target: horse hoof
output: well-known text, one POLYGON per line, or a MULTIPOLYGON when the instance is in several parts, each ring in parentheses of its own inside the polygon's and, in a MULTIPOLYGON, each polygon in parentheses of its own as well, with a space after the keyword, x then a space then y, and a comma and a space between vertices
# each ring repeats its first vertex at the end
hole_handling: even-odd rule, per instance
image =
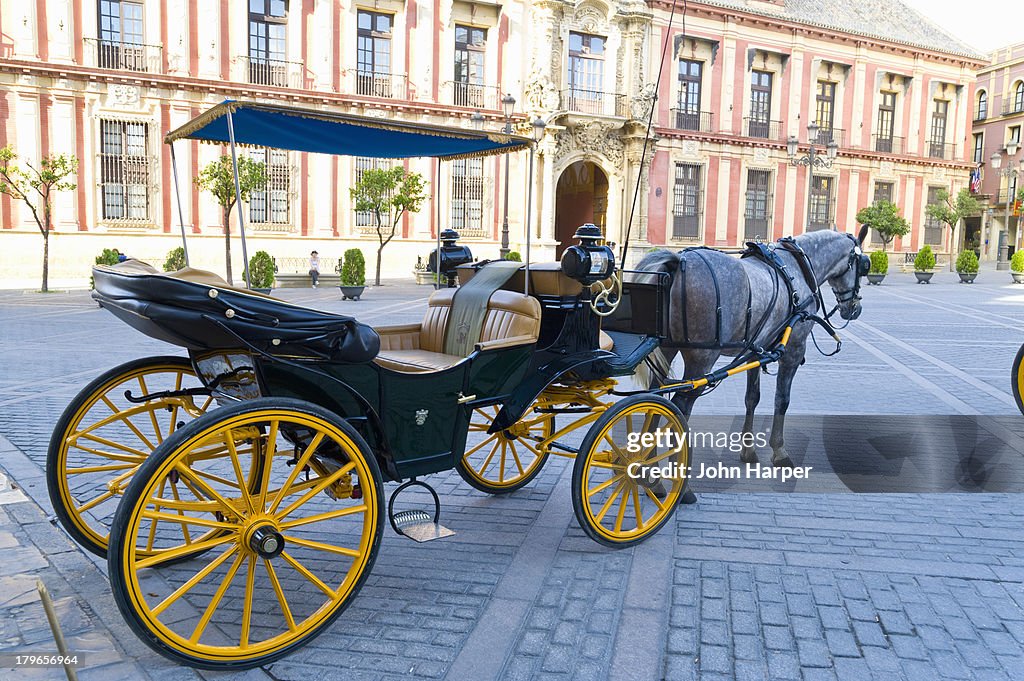
POLYGON ((752 448, 750 449, 744 449, 741 454, 740 458, 743 463, 752 464, 757 464, 759 461, 756 451, 752 448))
POLYGON ((697 503, 697 498, 695 494, 690 490, 686 489, 683 493, 680 498, 679 504, 684 505, 689 505, 697 503))
POLYGON ((795 467, 788 455, 784 453, 773 457, 772 462, 775 467, 782 467, 791 468, 795 467))

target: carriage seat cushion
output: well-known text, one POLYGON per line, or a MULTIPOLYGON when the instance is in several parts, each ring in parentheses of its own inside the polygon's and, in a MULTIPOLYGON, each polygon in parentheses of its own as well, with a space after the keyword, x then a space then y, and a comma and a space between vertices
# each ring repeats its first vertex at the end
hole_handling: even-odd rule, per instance
MULTIPOLYGON (((375 361, 380 365, 397 371, 412 372, 436 371, 450 367, 464 358, 443 353, 449 315, 456 289, 440 289, 431 296, 423 323, 417 324, 376 328, 381 338, 381 349, 375 361)), ((539 302, 535 298, 510 291, 498 290, 490 297, 477 344, 477 350, 495 346, 506 340, 511 346, 536 342, 540 328, 541 310, 539 302)))

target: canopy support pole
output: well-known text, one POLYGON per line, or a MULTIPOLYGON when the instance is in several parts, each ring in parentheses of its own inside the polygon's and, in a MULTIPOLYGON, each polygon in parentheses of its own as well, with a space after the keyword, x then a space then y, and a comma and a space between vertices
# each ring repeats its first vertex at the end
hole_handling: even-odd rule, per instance
POLYGON ((248 261, 245 233, 244 214, 239 181, 237 156, 232 114, 229 108, 226 116, 229 135, 234 180, 237 206, 243 258, 243 268, 245 284, 247 289, 251 289, 250 274, 248 265, 248 261))
POLYGON ((177 170, 176 161, 173 142, 169 143, 172 166, 172 175, 178 209, 180 226, 182 238, 182 245, 184 253, 184 258, 186 267, 190 266, 186 237, 186 231, 184 221, 177 170))
POLYGON ((529 295, 530 257, 530 250, 532 227, 532 201, 534 174, 535 146, 531 146, 530 151, 528 173, 528 179, 527 202, 525 219, 526 245, 525 251, 526 268, 524 274, 524 294, 529 295))
MULTIPOLYGON (((440 233, 442 230, 441 217, 441 208, 439 194, 439 186, 441 181, 442 165, 442 161, 440 157, 437 160, 437 174, 433 190, 436 215, 436 226, 435 230, 436 234, 435 269, 434 284, 440 283, 441 244, 440 233)), ((437 289, 437 285, 433 288, 437 289)))

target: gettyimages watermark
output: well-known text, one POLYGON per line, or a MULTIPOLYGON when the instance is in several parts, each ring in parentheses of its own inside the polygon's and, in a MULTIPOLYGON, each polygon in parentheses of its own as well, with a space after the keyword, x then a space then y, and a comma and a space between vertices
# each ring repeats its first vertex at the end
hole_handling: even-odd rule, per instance
POLYGON ((773 449, 770 442, 772 416, 755 416, 752 432, 743 433, 743 415, 711 416, 696 413, 689 419, 689 430, 683 434, 664 428, 615 434, 628 458, 625 474, 636 480, 689 479, 694 489, 708 492, 899 493, 1024 492, 1024 440, 1014 433, 1020 430, 1020 416, 910 415, 791 415, 786 418, 784 452, 794 464, 790 467, 773 466, 773 449), (667 453, 678 451, 685 444, 688 449, 688 460, 667 453), (757 463, 745 461, 740 455, 756 452, 757 463), (650 465, 643 462, 648 458, 660 459, 650 465))

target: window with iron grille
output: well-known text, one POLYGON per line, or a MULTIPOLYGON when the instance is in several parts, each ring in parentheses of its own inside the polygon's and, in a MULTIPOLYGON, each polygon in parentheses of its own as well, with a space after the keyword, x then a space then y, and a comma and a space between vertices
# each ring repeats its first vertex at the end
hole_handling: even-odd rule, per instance
POLYGON ((149 222, 151 162, 148 152, 148 135, 149 127, 147 123, 111 120, 100 120, 101 143, 100 164, 100 185, 102 200, 102 216, 103 220, 139 222, 149 222))
MULTIPOLYGON (((924 243, 930 245, 938 245, 942 243, 942 239, 943 223, 937 219, 926 214, 924 226, 924 243)), ((944 188, 940 187, 929 187, 927 193, 927 198, 926 205, 938 204, 939 200, 938 193, 944 188)))
POLYGON ((99 41, 98 64, 101 68, 107 68, 140 71, 146 70, 143 42, 143 6, 141 2, 130 2, 126 0, 99 0, 99 41))
POLYGON ((265 191, 251 192, 249 204, 249 221, 255 225, 274 225, 279 226, 290 225, 291 168, 288 152, 282 150, 265 148, 249 149, 251 160, 265 163, 267 182, 265 191))
POLYGON ((767 240, 772 217, 772 203, 773 195, 771 183, 771 172, 767 170, 756 170, 750 169, 747 175, 747 187, 745 201, 745 238, 755 240, 767 240))
POLYGON ((975 120, 983 120, 987 118, 988 97, 986 91, 982 90, 978 92, 977 99, 977 104, 975 116, 975 120))
POLYGON ((702 164, 677 163, 675 167, 675 180, 673 190, 673 218, 672 239, 694 239, 699 238, 702 218, 703 205, 702 188, 702 164))
POLYGON ((880 99, 878 113, 878 127, 875 151, 884 152, 893 152, 893 146, 894 129, 895 121, 896 93, 884 91, 880 93, 880 99))
POLYGON ((483 236, 484 230, 483 219, 484 197, 484 188, 485 182, 482 158, 473 158, 452 161, 451 216, 451 227, 462 236, 483 236))
POLYGON ((455 25, 455 61, 454 65, 455 105, 484 108, 484 91, 482 87, 484 83, 485 63, 486 29, 468 26, 455 25))
POLYGON ((571 101, 570 106, 573 110, 591 113, 602 113, 603 70, 606 38, 601 36, 571 32, 569 42, 568 83, 571 101))
POLYGON ((357 17, 357 94, 381 97, 393 97, 391 77, 391 47, 393 20, 394 15, 360 10, 357 17))
MULTIPOLYGON (((392 167, 393 163, 391 159, 386 159, 371 157, 355 157, 353 165, 354 171, 353 183, 358 183, 362 178, 365 171, 372 169, 386 169, 392 167)), ((377 227, 376 218, 373 212, 367 211, 355 211, 355 226, 361 230, 375 230, 377 227)), ((388 216, 384 216, 385 223, 388 216)))
POLYGON ((983 163, 984 159, 984 133, 975 133, 973 136, 973 159, 975 163, 983 163))
POLYGON ((944 158, 945 147, 947 120, 949 101, 938 99, 934 101, 934 106, 931 123, 929 143, 929 156, 936 158, 944 158))
POLYGON ((834 178, 826 176, 813 176, 811 184, 810 209, 808 220, 808 230, 813 231, 831 228, 833 220, 833 192, 834 178))
POLYGON ((679 61, 677 110, 676 115, 676 127, 685 130, 700 130, 700 116, 703 62, 681 59, 679 61))
POLYGON ((288 85, 285 59, 286 51, 287 0, 249 0, 249 82, 257 84, 283 86, 288 85))
POLYGON ((772 89, 772 73, 763 71, 753 71, 751 77, 750 110, 749 128, 747 132, 748 136, 767 139, 770 135, 770 128, 772 89))

